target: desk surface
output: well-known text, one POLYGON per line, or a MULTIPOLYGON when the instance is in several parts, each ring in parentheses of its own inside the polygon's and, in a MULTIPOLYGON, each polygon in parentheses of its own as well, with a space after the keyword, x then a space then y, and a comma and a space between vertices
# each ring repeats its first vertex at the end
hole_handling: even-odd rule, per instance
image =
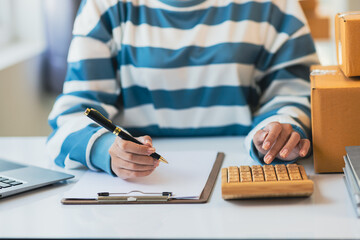
MULTIPOLYGON (((146 238, 262 238, 295 238, 299 239, 310 238, 360 238, 360 221, 354 213, 343 179, 343 174, 314 174, 311 159, 307 159, 300 161, 315 184, 315 191, 310 198, 226 201, 221 198, 221 184, 219 176, 209 202, 205 204, 161 205, 64 205, 60 203, 63 194, 73 186, 84 173, 86 169, 65 170, 58 167, 48 160, 45 149, 45 137, 15 138, 1 137, 0 142, 0 157, 11 160, 67 172, 76 175, 75 179, 69 181, 65 184, 57 184, 33 191, 0 200, 0 238, 146 238)), ((243 138, 237 137, 225 138, 165 139, 153 140, 158 152, 177 150, 198 150, 215 149, 225 152, 225 160, 222 167, 257 164, 246 155, 243 145, 243 138)))

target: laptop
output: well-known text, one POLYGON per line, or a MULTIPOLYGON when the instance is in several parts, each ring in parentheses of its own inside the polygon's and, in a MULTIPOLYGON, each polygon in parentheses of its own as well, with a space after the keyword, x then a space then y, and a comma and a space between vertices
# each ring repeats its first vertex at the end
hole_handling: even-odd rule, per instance
POLYGON ((69 179, 75 176, 64 173, 47 169, 23 164, 4 160, 0 158, 0 199, 6 197, 23 192, 55 183, 61 181, 69 179))

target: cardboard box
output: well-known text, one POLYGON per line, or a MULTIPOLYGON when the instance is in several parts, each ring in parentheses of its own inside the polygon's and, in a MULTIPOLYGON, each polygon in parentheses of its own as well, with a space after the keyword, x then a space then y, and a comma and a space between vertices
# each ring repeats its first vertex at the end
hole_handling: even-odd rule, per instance
POLYGON ((312 66, 311 79, 311 97, 312 119, 312 129, 313 151, 314 166, 315 172, 319 173, 342 172, 344 165, 343 157, 346 153, 345 146, 360 145, 360 77, 356 80, 345 77, 338 66, 312 66))
POLYGON ((337 54, 337 60, 340 67, 343 72, 347 77, 360 76, 360 46, 359 42, 360 34, 360 12, 347 12, 337 14, 335 18, 335 35, 337 54))
POLYGON ((307 20, 311 33, 312 37, 315 39, 329 39, 330 37, 330 21, 329 17, 318 15, 316 9, 317 11, 318 1, 316 0, 299 0, 299 2, 302 8, 307 20))
POLYGON ((315 13, 318 3, 317 0, 299 0, 299 2, 303 10, 306 15, 309 14, 315 13))
POLYGON ((312 15, 311 18, 309 15, 307 18, 312 37, 315 39, 326 39, 330 38, 330 20, 328 17, 324 17, 316 15, 312 15))

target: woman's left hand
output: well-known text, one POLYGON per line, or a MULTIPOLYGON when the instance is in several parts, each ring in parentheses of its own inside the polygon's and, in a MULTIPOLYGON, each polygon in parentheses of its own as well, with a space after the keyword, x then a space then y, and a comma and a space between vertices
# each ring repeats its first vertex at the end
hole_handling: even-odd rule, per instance
POLYGON ((309 139, 302 139, 299 133, 293 129, 290 124, 284 124, 277 122, 271 122, 262 129, 256 132, 253 138, 253 142, 256 148, 260 153, 264 155, 264 163, 269 164, 276 158, 289 161, 293 160, 299 157, 305 157, 308 153, 310 149, 310 143, 309 139))

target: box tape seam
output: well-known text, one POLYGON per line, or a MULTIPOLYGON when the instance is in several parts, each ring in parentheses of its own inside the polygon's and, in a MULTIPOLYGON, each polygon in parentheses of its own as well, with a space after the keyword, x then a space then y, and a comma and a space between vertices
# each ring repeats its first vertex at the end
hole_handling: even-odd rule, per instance
POLYGON ((315 69, 309 74, 312 76, 321 75, 325 75, 330 74, 335 75, 337 71, 338 70, 327 70, 315 69))

